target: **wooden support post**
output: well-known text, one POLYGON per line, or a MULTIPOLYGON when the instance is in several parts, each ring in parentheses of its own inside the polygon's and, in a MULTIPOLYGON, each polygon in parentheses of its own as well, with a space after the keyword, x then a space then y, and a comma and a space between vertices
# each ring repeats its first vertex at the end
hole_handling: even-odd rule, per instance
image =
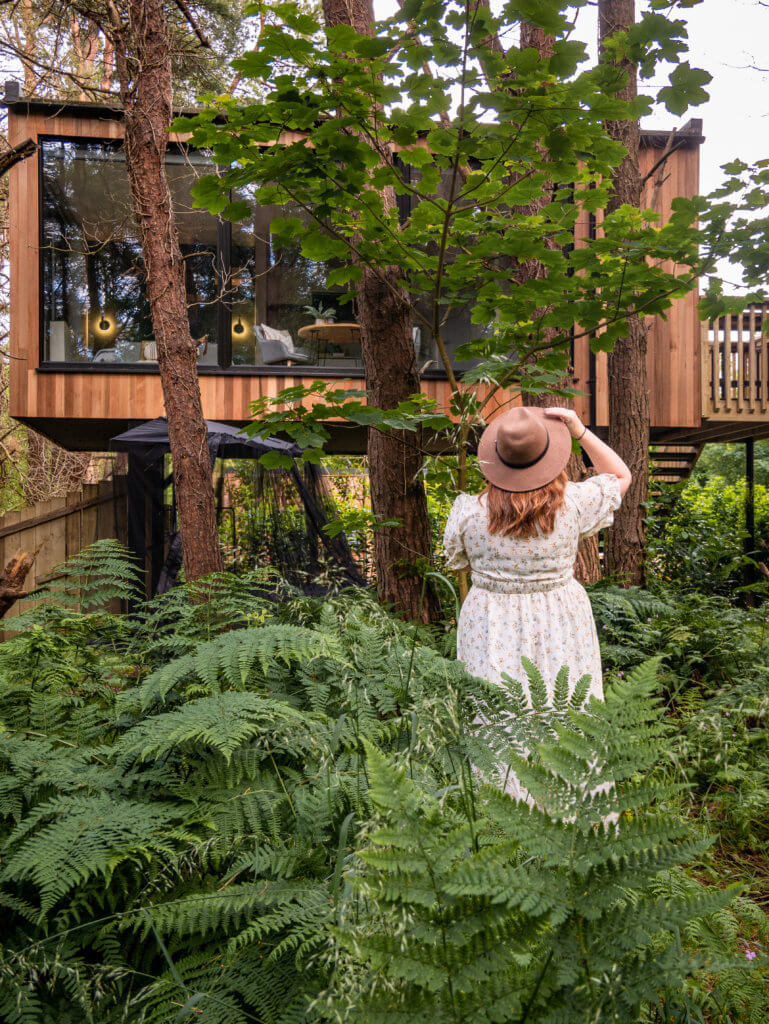
MULTIPOLYGON (((754 490, 754 439, 750 437, 745 439, 745 471, 746 481, 745 504, 745 518, 746 530, 744 540, 744 554, 754 560, 756 559, 756 544, 754 490)), ((753 567, 746 564, 744 572, 744 582, 747 586, 754 581, 753 567)), ((748 604, 752 603, 749 599, 748 604)))
POLYGON ((128 461, 128 523, 127 532, 129 549, 133 552, 144 575, 144 593, 147 598, 155 594, 164 559, 163 476, 163 459, 147 460, 129 452, 128 461))
POLYGON ((144 590, 144 597, 148 596, 146 582, 147 563, 146 522, 146 504, 144 490, 144 461, 134 454, 129 452, 128 459, 127 486, 127 546, 135 556, 145 581, 144 590))
POLYGON ((164 459, 160 458, 155 463, 148 463, 146 470, 146 483, 149 519, 149 569, 151 585, 150 597, 157 593, 157 587, 165 557, 164 491, 163 485, 164 471, 164 459))

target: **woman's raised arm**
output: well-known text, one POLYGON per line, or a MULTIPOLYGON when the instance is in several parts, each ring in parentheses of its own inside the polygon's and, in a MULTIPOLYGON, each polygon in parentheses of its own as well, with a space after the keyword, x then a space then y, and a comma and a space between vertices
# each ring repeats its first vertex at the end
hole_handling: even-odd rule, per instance
POLYGON ((573 438, 579 441, 583 449, 588 455, 597 473, 610 473, 617 476, 621 495, 625 494, 629 487, 632 480, 631 472, 625 463, 617 453, 591 431, 586 428, 574 410, 560 407, 552 407, 545 410, 546 415, 561 419, 567 426, 573 438))

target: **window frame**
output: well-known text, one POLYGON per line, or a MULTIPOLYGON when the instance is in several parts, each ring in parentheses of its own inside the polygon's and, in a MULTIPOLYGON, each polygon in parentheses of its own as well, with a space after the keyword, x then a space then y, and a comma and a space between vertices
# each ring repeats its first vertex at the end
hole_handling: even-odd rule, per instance
MULTIPOLYGON (((217 240, 215 270, 218 283, 217 314, 217 328, 218 364, 197 365, 198 376, 234 376, 326 379, 366 379, 364 366, 313 366, 302 364, 293 366, 232 364, 231 306, 222 287, 232 263, 232 222, 217 216, 217 240)), ((122 138, 52 132, 38 134, 37 200, 38 204, 38 362, 36 373, 160 375, 157 363, 128 362, 116 363, 85 361, 53 361, 45 357, 45 276, 44 261, 47 242, 44 236, 44 175, 45 143, 71 143, 109 147, 117 151, 124 147, 126 141, 122 138)), ((445 370, 440 369, 425 369, 419 376, 426 380, 446 380, 445 370)), ((172 142, 168 145, 184 150, 185 143, 172 142)), ((196 149, 187 145, 188 150, 196 149)))
MULTIPOLYGON (((56 133, 42 133, 37 136, 38 148, 37 186, 38 198, 38 369, 45 372, 124 373, 159 374, 157 364, 144 365, 140 362, 102 363, 71 361, 56 361, 45 358, 46 325, 45 256, 48 243, 44 236, 45 223, 44 210, 44 199, 45 143, 69 143, 101 146, 117 151, 123 149, 125 144, 124 138, 97 137, 89 135, 64 135, 56 133)), ((225 303, 222 297, 222 254, 223 224, 231 230, 231 224, 217 217, 217 242, 215 260, 215 276, 217 284, 217 336, 222 330, 222 315, 221 308, 225 303)), ((228 370, 229 366, 220 365, 198 367, 199 369, 215 373, 228 370)), ((168 144, 183 153, 185 144, 172 142, 168 144)))

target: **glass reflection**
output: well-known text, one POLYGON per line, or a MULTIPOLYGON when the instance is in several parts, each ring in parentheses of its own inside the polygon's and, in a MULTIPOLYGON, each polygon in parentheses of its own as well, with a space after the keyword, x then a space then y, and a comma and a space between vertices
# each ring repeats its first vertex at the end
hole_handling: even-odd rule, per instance
MULTIPOLYGON (((210 161, 199 151, 170 148, 167 155, 167 174, 184 262, 186 296, 191 334, 198 344, 198 365, 214 367, 307 367, 362 371, 359 327, 354 304, 343 304, 340 289, 327 288, 326 279, 336 262, 307 260, 297 242, 279 243, 270 226, 276 217, 307 217, 298 207, 261 206, 251 200, 252 216, 229 227, 207 212, 193 207, 190 191, 198 176, 212 172, 210 161)), ((44 325, 44 361, 99 365, 114 363, 146 365, 157 362, 157 350, 144 284, 144 262, 138 230, 131 208, 127 175, 120 141, 43 140, 42 145, 42 245, 41 254, 44 325)), ((470 323, 470 308, 454 309, 442 330, 449 352, 487 331, 470 323)), ((414 328, 412 337, 418 368, 432 372, 443 368, 430 329, 423 325, 414 328)), ((233 198, 249 199, 248 189, 233 198)), ((473 365, 457 362, 458 370, 473 365)))
POLYGON ((341 295, 326 287, 325 281, 333 264, 329 261, 312 261, 303 256, 298 243, 279 244, 269 227, 276 217, 305 217, 302 212, 293 207, 259 206, 252 202, 253 217, 232 226, 231 273, 232 365, 277 366, 305 365, 324 366, 336 365, 361 366, 360 345, 357 324, 346 330, 340 325, 355 319, 350 307, 341 305, 341 295), (315 325, 322 310, 331 323, 315 325))
MULTIPOLYGON (((144 265, 138 230, 132 212, 122 148, 116 142, 42 141, 42 168, 44 359, 54 362, 103 364, 157 362, 157 350, 143 285, 144 265)), ((216 276, 217 222, 208 212, 193 209, 189 189, 200 174, 211 170, 203 154, 172 150, 167 155, 167 175, 177 218, 180 245, 185 261, 185 279, 192 336, 199 341, 199 361, 217 363, 216 314, 218 287, 216 276)))

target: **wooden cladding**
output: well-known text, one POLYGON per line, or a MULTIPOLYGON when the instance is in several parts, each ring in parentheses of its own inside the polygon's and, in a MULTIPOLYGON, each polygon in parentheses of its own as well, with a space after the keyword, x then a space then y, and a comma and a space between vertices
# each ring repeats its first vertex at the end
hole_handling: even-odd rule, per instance
MULTIPOLYGON (((80 372, 40 371, 39 182, 39 158, 36 154, 10 170, 11 323, 10 414, 59 440, 78 425, 91 424, 88 435, 108 438, 127 423, 163 415, 164 405, 159 376, 151 373, 103 372, 93 365, 80 372), (70 421, 65 430, 53 431, 51 423, 70 421)), ((697 317, 697 295, 695 291, 672 307, 667 318, 648 319, 648 368, 652 428, 697 428, 701 422, 702 409, 700 353, 700 326, 697 317)), ((122 136, 122 123, 113 111, 100 116, 95 108, 80 109, 38 106, 12 106, 9 110, 9 140, 12 145, 30 137, 117 139, 122 136)), ((249 404, 264 395, 274 397, 284 387, 313 381, 306 367, 295 375, 206 373, 199 376, 204 411, 207 418, 242 423, 250 418, 249 404)), ((574 347, 574 383, 581 393, 575 405, 583 418, 593 426, 606 427, 608 416, 606 354, 590 355, 589 339, 576 337, 574 347)), ((657 188, 653 179, 648 182, 643 202, 667 216, 674 197, 696 195, 699 183, 699 138, 693 138, 673 153, 665 166, 665 178, 657 188)), ((647 175, 659 159, 668 136, 647 136, 641 152, 641 172, 647 175)), ((424 380, 422 391, 448 410, 449 386, 442 380, 424 380)), ((586 212, 577 225, 575 245, 584 245, 592 229, 586 212)), ((334 386, 360 389, 361 380, 339 379, 334 386)), ((511 402, 511 395, 499 395, 500 406, 511 402)), ((95 442, 65 442, 91 448, 95 442)))
POLYGON ((769 420, 769 339, 762 333, 769 314, 769 304, 752 305, 740 313, 722 317, 717 320, 702 324, 701 345, 703 416, 709 419, 742 419, 769 420))
MULTIPOLYGON (((700 323, 697 312, 698 294, 696 289, 672 305, 666 320, 661 317, 647 318, 647 367, 652 429, 699 427, 701 420, 700 348, 700 323)), ((599 352, 591 359, 589 339, 577 337, 574 348, 574 382, 582 393, 575 404, 581 418, 592 426, 608 427, 608 378, 607 355, 599 352), (591 407, 595 407, 595 417, 591 417, 591 407)), ((679 149, 668 159, 662 184, 656 183, 654 174, 645 184, 642 199, 643 208, 653 208, 665 218, 670 214, 673 199, 679 196, 694 196, 699 190, 699 147, 693 146, 679 149)), ((576 246, 585 245, 592 233, 601 231, 601 212, 592 226, 586 211, 582 211, 576 227, 576 246)), ((661 156, 661 149, 646 145, 640 151, 641 175, 649 174, 661 156)), ((674 264, 666 264, 664 268, 672 272, 674 264)))

